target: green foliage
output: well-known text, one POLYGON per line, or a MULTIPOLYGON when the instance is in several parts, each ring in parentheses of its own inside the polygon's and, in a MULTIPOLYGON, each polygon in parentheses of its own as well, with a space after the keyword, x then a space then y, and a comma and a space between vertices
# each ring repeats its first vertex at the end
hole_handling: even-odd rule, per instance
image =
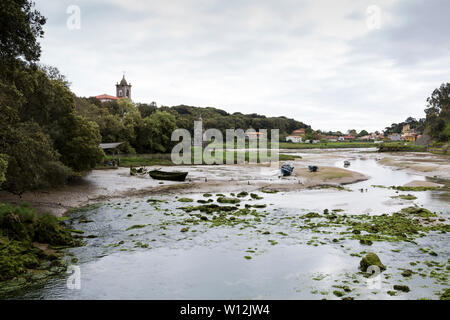
POLYGON ((312 149, 345 148, 370 148, 376 146, 374 143, 370 142, 324 142, 313 144, 299 143, 279 142, 279 149, 312 149))
POLYGON ((5 144, 2 151, 8 155, 8 166, 6 174, 6 181, 3 186, 6 190, 20 195, 27 190, 32 190, 38 188, 52 186, 53 182, 65 182, 70 174, 70 169, 66 168, 61 164, 56 165, 58 158, 58 154, 54 151, 50 137, 42 131, 39 125, 33 122, 24 122, 10 128, 9 132, 5 136, 6 146, 5 144), (66 175, 58 177, 56 181, 49 170, 54 168, 58 165, 58 172, 66 175))
POLYGON ((21 57, 30 62, 38 60, 40 53, 40 46, 37 39, 43 36, 44 32, 42 26, 45 24, 46 20, 38 11, 33 9, 33 2, 26 0, 2 0, 0 4, 0 24, 1 28, 0 37, 0 58, 3 60, 12 60, 21 57))
POLYGON ((0 187, 6 179, 6 172, 8 164, 7 158, 8 159, 7 155, 3 154, 0 154, 0 187))
POLYGON ((159 153, 169 152, 173 143, 171 140, 171 134, 176 128, 176 120, 174 115, 164 111, 156 111, 143 120, 143 126, 139 129, 138 142, 136 146, 137 150, 141 152, 161 152, 159 153))
POLYGON ((416 119, 412 117, 408 117, 405 121, 398 123, 392 123, 390 127, 386 127, 384 131, 385 136, 395 133, 401 133, 404 125, 405 125, 409 124, 411 129, 413 129, 417 132, 419 133, 423 133, 425 129, 425 118, 424 118, 417 120, 416 119))
POLYGON ((46 243, 50 245, 67 246, 76 246, 80 243, 72 238, 70 230, 54 216, 47 214, 38 217, 34 209, 25 202, 19 206, 15 206, 10 204, 0 204, 0 281, 11 279, 24 273, 29 269, 44 268, 54 264, 59 257, 54 254, 49 254, 34 246, 32 242, 46 243), (50 260, 52 264, 47 264, 50 260))
POLYGON ((0 35, 1 45, 0 76, 0 152, 2 156, 0 162, 0 182, 3 188, 16 194, 42 187, 56 186, 65 183, 74 171, 90 170, 102 159, 103 153, 97 146, 101 140, 97 126, 76 114, 73 93, 69 90, 67 81, 56 68, 48 66, 39 66, 33 63, 39 58, 40 50, 36 38, 42 36, 42 24, 46 21, 37 11, 33 11, 31 1, 15 1, 5 0, 0 3, 2 33, 0 35), (5 161, 7 155, 7 168, 5 161))
POLYGON ((62 225, 60 223, 56 217, 48 213, 41 216, 38 220, 34 227, 35 229, 34 240, 41 243, 49 243, 55 245, 74 245, 75 243, 71 235, 70 229, 69 229, 62 225))
POLYGON ((427 150, 427 146, 415 145, 411 144, 399 143, 388 143, 384 142, 384 143, 378 145, 378 151, 381 152, 426 152, 427 150))
POLYGON ((63 135, 63 138, 60 144, 59 149, 62 155, 61 159, 63 163, 69 166, 79 172, 93 169, 104 157, 103 151, 98 147, 101 141, 101 137, 96 123, 90 121, 86 121, 84 118, 75 115, 66 121, 66 129, 63 135))
POLYGON ((446 142, 450 140, 450 83, 445 83, 440 86, 440 88, 434 90, 430 97, 427 99, 428 105, 425 110, 426 116, 426 127, 429 134, 432 138, 437 140, 446 142))

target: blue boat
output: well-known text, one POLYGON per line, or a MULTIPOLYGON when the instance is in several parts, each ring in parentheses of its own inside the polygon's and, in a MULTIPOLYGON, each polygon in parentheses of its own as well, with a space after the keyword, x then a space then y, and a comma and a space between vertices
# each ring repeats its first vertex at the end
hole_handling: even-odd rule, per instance
POLYGON ((309 171, 312 172, 316 172, 318 169, 318 167, 316 166, 308 166, 309 171))
POLYGON ((288 163, 284 163, 281 167, 281 172, 283 176, 287 176, 291 175, 292 171, 293 173, 294 166, 292 164, 288 163))

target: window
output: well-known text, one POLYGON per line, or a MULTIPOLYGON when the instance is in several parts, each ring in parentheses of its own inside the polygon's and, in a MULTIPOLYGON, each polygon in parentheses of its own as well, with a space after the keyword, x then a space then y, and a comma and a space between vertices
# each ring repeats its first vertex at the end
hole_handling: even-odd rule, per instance
POLYGON ((124 96, 123 95, 123 91, 121 90, 119 90, 118 95, 120 97, 124 96))

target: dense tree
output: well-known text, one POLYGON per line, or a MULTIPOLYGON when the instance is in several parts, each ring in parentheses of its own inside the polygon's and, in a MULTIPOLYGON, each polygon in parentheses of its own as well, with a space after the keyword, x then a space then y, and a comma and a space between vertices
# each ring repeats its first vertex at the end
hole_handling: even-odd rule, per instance
POLYGON ((5 154, 0 154, 0 187, 6 180, 6 173, 8 165, 8 156, 5 154))
POLYGON ((450 83, 441 84, 440 88, 434 90, 430 97, 427 100, 428 104, 425 110, 426 116, 426 125, 427 131, 431 137, 437 140, 446 142, 450 140, 450 83))
POLYGON ((358 137, 360 137, 365 136, 369 134, 366 130, 361 130, 358 135, 358 137))
POLYGON ((59 156, 52 147, 52 142, 49 136, 43 132, 39 125, 34 122, 23 122, 12 127, 3 139, 8 142, 2 149, 8 156, 8 162, 6 174, 6 181, 3 186, 7 190, 19 195, 27 190, 31 190, 42 187, 54 186, 65 182, 71 173, 70 169, 66 167, 57 160, 59 156))
POLYGON ((2 0, 0 3, 0 59, 11 62, 18 58, 22 58, 29 62, 37 61, 39 59, 41 50, 38 42, 38 38, 42 37, 44 33, 42 26, 45 24, 46 20, 37 10, 34 10, 34 3, 28 0, 2 0))
POLYGON ((149 116, 143 119, 143 125, 140 129, 138 137, 138 143, 137 147, 139 151, 147 153, 156 152, 162 153, 169 152, 173 142, 171 142, 171 134, 177 127, 175 117, 170 113, 163 111, 156 111, 149 116))
POLYGON ((69 83, 55 67, 37 65, 40 53, 38 38, 43 35, 42 26, 46 21, 33 7, 33 2, 22 0, 5 0, 0 3, 0 151, 1 158, 0 171, 0 181, 2 188, 18 194, 37 188, 55 186, 66 182, 72 173, 92 169, 101 159, 103 154, 98 145, 101 139, 97 125, 76 114, 74 94, 69 90, 69 83))
POLYGON ((150 103, 152 104, 138 103, 136 106, 138 109, 140 113, 142 118, 145 118, 149 116, 158 109, 155 102, 150 103))

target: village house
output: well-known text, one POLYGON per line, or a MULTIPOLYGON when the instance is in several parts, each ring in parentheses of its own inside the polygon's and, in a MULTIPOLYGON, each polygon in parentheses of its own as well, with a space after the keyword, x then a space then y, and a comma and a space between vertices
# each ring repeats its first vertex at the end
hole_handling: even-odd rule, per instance
POLYGON ((117 98, 117 97, 105 94, 100 95, 94 97, 102 102, 107 102, 119 100, 119 98, 117 98))
POLYGON ((299 143, 301 143, 303 140, 304 139, 300 136, 296 135, 291 135, 286 137, 286 142, 299 143))
POLYGON ((391 141, 400 141, 402 140, 402 136, 398 133, 394 133, 390 135, 388 135, 388 139, 391 141))
POLYGON ((327 136, 324 138, 330 142, 337 142, 339 137, 337 136, 327 136))
POLYGON ((304 128, 300 128, 302 129, 297 129, 292 132, 291 135, 292 136, 305 136, 306 133, 304 128))
POLYGON ((417 138, 417 137, 416 133, 412 132, 410 133, 406 133, 402 135, 402 139, 408 142, 415 142, 417 138))
POLYGON ((355 136, 351 135, 347 135, 343 136, 344 140, 346 140, 350 141, 355 139, 355 136))
POLYGON ((264 133, 258 132, 248 132, 245 134, 245 138, 248 140, 255 140, 259 139, 264 138, 264 133))

